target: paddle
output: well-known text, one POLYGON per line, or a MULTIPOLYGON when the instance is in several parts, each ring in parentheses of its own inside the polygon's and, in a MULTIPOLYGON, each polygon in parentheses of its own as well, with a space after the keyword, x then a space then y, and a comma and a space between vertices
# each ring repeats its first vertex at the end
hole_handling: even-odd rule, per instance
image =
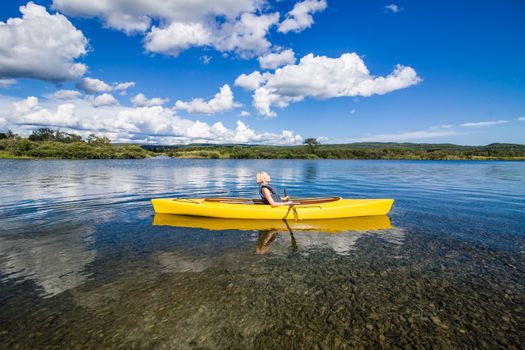
POLYGON ((287 219, 283 219, 289 231, 291 237, 292 249, 293 251, 297 251, 298 250, 298 246, 292 230, 287 221, 285 220, 287 219))

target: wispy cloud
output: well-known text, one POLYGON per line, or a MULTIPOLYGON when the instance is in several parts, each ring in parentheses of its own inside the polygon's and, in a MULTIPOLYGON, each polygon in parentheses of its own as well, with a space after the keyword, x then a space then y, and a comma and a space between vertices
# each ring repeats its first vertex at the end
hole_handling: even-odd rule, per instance
POLYGON ((54 98, 60 100, 70 100, 78 98, 82 96, 82 95, 79 91, 75 90, 66 90, 62 89, 55 92, 52 96, 54 98))
POLYGON ((200 57, 201 61, 204 65, 210 64, 209 63, 211 62, 212 58, 213 57, 208 55, 204 55, 200 57))
POLYGON ((402 9, 402 8, 396 4, 392 3, 393 4, 386 5, 385 8, 388 11, 392 13, 397 13, 403 10, 402 9))
POLYGON ((0 88, 8 88, 16 84, 16 80, 14 79, 0 79, 0 88))
POLYGON ((135 86, 135 82, 116 82, 111 85, 99 79, 92 78, 86 77, 76 84, 76 88, 83 91, 88 94, 93 94, 108 93, 112 92, 117 91, 125 92, 126 90, 135 86))
POLYGON ((424 130, 422 131, 413 131, 397 133, 372 135, 364 137, 350 139, 349 142, 398 142, 420 140, 424 139, 428 139, 466 134, 465 132, 456 131, 452 130, 424 130))
POLYGON ((497 120, 495 121, 488 121, 472 122, 460 124, 459 126, 464 127, 482 127, 496 125, 509 123, 509 121, 507 120, 497 120))
MULTIPOLYGON (((437 126, 431 126, 425 130, 417 131, 409 131, 397 133, 371 135, 362 137, 354 138, 345 141, 348 142, 396 142, 413 141, 452 136, 469 134, 473 132, 472 130, 466 131, 470 128, 474 128, 487 127, 509 123, 512 121, 506 120, 495 120, 491 121, 485 121, 464 123, 456 125, 450 124, 445 124, 437 126)), ((525 121, 525 116, 516 118, 517 121, 525 121)))

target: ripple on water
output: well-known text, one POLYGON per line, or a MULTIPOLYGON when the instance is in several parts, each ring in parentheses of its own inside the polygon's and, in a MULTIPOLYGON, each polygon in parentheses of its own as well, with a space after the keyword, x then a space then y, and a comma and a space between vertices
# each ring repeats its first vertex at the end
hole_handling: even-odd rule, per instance
POLYGON ((380 347, 451 348, 521 348, 525 332, 525 163, 507 162, 316 161, 226 160, 166 160, 139 161, 48 161, 34 162, 0 161, 0 298, 1 302, 0 335, 7 348, 88 347, 123 348, 376 348, 380 347), (268 230, 227 228, 216 230, 178 226, 152 226, 151 197, 228 195, 249 197, 258 196, 253 174, 260 169, 268 170, 276 184, 293 196, 391 197, 397 199, 390 217, 393 226, 384 229, 347 227, 336 234, 317 229, 268 230))

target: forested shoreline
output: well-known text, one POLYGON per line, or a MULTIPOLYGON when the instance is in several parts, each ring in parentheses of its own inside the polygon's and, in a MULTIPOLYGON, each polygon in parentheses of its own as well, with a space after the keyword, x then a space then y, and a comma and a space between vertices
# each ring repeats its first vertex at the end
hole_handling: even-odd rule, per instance
POLYGON ((135 144, 116 145, 111 143, 109 138, 92 134, 85 139, 78 135, 45 128, 41 128, 36 130, 26 138, 20 136, 9 131, 0 134, 0 158, 19 159, 37 159, 41 158, 48 159, 139 159, 154 156, 152 153, 135 144))
POLYGON ((162 156, 177 158, 243 159, 381 159, 434 160, 525 160, 525 145, 498 143, 482 146, 463 146, 451 144, 390 143, 368 143, 330 144, 322 145, 314 138, 307 138, 303 145, 289 146, 255 145, 219 145, 207 144, 172 146, 160 145, 114 144, 106 137, 91 134, 85 140, 79 135, 44 128, 35 130, 29 137, 22 137, 9 131, 0 133, 0 158, 29 159, 138 159, 162 156))

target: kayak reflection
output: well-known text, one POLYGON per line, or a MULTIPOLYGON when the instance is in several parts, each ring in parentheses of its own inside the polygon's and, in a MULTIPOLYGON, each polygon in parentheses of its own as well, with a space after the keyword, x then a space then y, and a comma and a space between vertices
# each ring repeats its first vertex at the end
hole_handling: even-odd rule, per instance
MULTIPOLYGON (((343 252, 356 242, 353 242, 366 231, 370 231, 391 229, 392 225, 388 216, 378 216, 334 219, 312 220, 302 220, 298 221, 290 220, 263 220, 229 219, 214 218, 178 215, 166 214, 155 214, 153 221, 153 225, 158 226, 168 226, 190 228, 199 228, 214 231, 229 230, 252 231, 258 231, 258 236, 255 250, 257 254, 267 254, 270 250, 270 244, 275 241, 280 233, 290 237, 292 251, 298 251, 298 244, 294 233, 305 233, 298 236, 299 246, 308 246, 312 245, 311 239, 308 233, 317 234, 325 234, 339 236, 337 234, 345 232, 349 233, 353 232, 350 244, 344 244, 343 252), (357 232, 358 236, 354 236, 357 232)), ((336 251, 341 250, 340 246, 340 242, 333 242, 336 251)), ((345 241, 350 237, 344 237, 345 241)))
POLYGON ((333 219, 303 220, 296 221, 292 220, 260 220, 238 219, 227 219, 203 217, 166 214, 155 214, 153 221, 153 225, 158 226, 168 226, 192 228, 200 228, 210 230, 239 230, 243 231, 264 230, 272 230, 289 232, 290 230, 297 231, 315 231, 327 233, 337 233, 349 231, 361 231, 390 229, 392 226, 388 216, 378 216, 347 218, 333 219))

